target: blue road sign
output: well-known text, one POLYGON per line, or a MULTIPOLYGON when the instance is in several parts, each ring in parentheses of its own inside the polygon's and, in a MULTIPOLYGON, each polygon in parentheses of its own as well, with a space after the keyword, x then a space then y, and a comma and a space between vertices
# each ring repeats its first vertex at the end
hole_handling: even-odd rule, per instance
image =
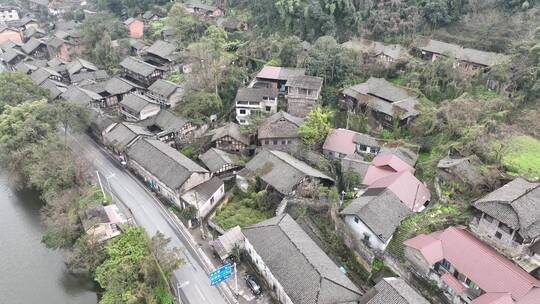
POLYGON ((229 264, 227 264, 223 266, 211 272, 210 272, 209 276, 210 280, 210 283, 212 286, 224 281, 231 276, 232 272, 232 266, 229 264))

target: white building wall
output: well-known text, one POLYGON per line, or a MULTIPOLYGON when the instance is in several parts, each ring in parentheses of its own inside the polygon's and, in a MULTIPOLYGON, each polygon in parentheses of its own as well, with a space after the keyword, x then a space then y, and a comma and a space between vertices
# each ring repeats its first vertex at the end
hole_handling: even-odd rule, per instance
POLYGON ((359 240, 363 240, 365 235, 369 235, 369 247, 377 249, 384 251, 386 247, 390 242, 391 238, 385 243, 376 236, 374 232, 361 221, 361 219, 353 215, 347 215, 343 218, 347 224, 352 230, 356 235, 359 240), (355 218, 357 218, 358 222, 355 221, 355 218))
POLYGON ((147 106, 140 112, 140 116, 139 119, 142 120, 154 116, 158 114, 160 110, 160 107, 157 105, 151 104, 147 106))
POLYGON ((265 264, 261 257, 258 254, 250 243, 246 237, 245 242, 245 251, 249 254, 254 265, 256 266, 258 271, 262 276, 273 291, 275 294, 279 303, 286 304, 294 304, 287 294, 285 292, 281 284, 273 275, 265 264))
POLYGON ((199 208, 198 215, 200 217, 204 217, 209 214, 212 209, 220 202, 224 195, 224 184, 222 184, 218 190, 206 201, 201 204, 199 208))

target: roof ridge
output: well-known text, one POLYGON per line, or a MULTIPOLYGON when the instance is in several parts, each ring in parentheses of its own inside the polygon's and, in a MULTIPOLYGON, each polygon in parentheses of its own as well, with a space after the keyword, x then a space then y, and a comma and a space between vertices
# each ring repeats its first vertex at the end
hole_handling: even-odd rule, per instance
MULTIPOLYGON (((156 139, 152 138, 141 138, 149 144, 151 145, 158 150, 161 154, 165 155, 168 159, 172 160, 176 163, 177 163, 182 167, 188 171, 192 171, 190 169, 186 167, 183 163, 178 162, 173 158, 155 145, 151 142, 150 141, 162 143, 164 143, 156 139)), ((188 157, 184 156, 182 153, 178 152, 180 155, 187 158, 188 157)), ((190 161, 191 159, 188 158, 190 161)))

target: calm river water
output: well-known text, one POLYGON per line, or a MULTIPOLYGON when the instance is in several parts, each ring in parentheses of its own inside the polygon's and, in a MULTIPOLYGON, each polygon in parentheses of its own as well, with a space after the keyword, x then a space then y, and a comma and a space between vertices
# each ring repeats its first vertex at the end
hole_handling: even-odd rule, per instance
POLYGON ((39 210, 42 204, 37 193, 30 191, 14 191, 9 185, 8 176, 0 167, 0 304, 97 304, 97 298, 92 282, 88 279, 81 279, 66 272, 62 252, 49 250, 40 242, 44 229, 40 222, 39 215, 39 210))

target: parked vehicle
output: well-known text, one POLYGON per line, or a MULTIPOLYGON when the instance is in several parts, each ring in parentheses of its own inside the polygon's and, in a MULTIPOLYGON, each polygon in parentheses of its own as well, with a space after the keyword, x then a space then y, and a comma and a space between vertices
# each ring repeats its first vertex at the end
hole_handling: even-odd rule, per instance
POLYGON ((246 283, 253 293, 254 295, 258 296, 262 294, 262 289, 256 278, 252 275, 250 274, 246 274, 244 278, 246 282, 246 283))

